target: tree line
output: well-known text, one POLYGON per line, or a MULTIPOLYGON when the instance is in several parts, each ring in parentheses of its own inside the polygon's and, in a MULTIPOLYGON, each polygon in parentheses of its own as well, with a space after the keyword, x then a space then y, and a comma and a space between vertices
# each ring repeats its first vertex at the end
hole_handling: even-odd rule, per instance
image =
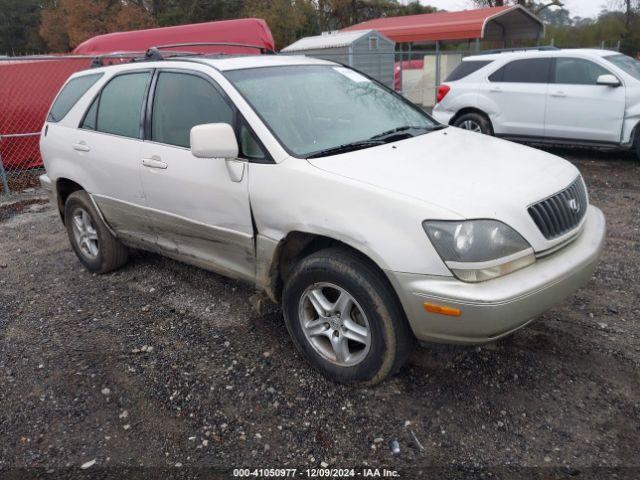
POLYGON ((538 15, 547 24, 546 40, 564 48, 594 47, 619 48, 622 52, 637 57, 640 52, 640 0, 611 0, 601 2, 609 8, 603 8, 595 18, 585 18, 577 16, 572 16, 564 6, 564 0, 473 0, 474 4, 479 7, 486 7, 503 6, 517 4, 521 5, 538 15))
POLYGON ((421 5, 417 0, 401 2, 396 0, 162 0, 0 0, 0 54, 16 54, 69 51, 85 40, 96 35, 119 31, 248 17, 265 18, 271 29, 279 49, 304 36, 317 34, 323 31, 339 29, 355 23, 378 17, 434 12, 435 8, 421 5))
MULTIPOLYGON (((247 17, 265 18, 270 27, 279 49, 299 38, 341 28, 374 18, 435 12, 437 9, 417 0, 145 0, 0 0, 0 54, 15 55, 33 53, 68 52, 85 40, 96 35, 118 31, 247 17)), ((640 50, 640 0, 612 0, 617 10, 603 10, 597 18, 583 18, 572 16, 563 6, 563 0, 472 0, 479 7, 519 4, 540 16, 548 26, 546 40, 563 47, 595 47, 604 42, 608 48, 619 44, 622 50, 635 56, 640 50)))

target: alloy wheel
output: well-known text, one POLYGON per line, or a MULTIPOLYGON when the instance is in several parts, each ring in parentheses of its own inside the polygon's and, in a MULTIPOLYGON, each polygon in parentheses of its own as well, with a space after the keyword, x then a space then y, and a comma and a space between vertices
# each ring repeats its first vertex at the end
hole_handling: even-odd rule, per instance
POLYGON ((306 289, 300 299, 299 306, 299 318, 304 335, 315 351, 330 362, 340 366, 347 367, 356 365, 365 359, 371 347, 371 331, 369 323, 363 310, 353 296, 339 286, 329 283, 316 283, 306 289))
POLYGON ((482 133, 482 129, 480 125, 476 122, 472 120, 464 120, 459 126, 460 128, 471 131, 479 133, 482 133))
POLYGON ((95 226, 89 213, 84 208, 78 208, 73 212, 72 219, 72 228, 75 241, 83 255, 92 260, 98 257, 99 251, 98 235, 95 226))

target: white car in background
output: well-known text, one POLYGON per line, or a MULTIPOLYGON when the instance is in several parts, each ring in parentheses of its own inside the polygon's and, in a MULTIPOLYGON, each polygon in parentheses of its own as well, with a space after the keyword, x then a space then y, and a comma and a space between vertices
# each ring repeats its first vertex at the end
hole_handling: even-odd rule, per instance
POLYGON ((438 89, 438 102, 433 111, 433 116, 442 123, 523 142, 633 149, 640 158, 640 62, 622 54, 606 50, 586 49, 551 49, 547 48, 467 56, 438 89))

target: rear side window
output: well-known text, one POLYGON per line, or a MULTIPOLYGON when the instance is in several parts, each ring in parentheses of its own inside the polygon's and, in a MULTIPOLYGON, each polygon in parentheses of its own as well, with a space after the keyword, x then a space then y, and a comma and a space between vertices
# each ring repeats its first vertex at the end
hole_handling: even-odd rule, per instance
POLYGON ((100 73, 98 74, 86 75, 72 79, 66 84, 56 99, 50 110, 47 119, 50 122, 59 122, 64 118, 78 101, 88 90, 92 86, 104 75, 100 73))
POLYGON ((560 84, 589 85, 597 85, 597 80, 599 76, 612 73, 595 63, 588 60, 577 58, 557 58, 555 66, 554 79, 555 83, 560 84))
POLYGON ((508 63, 488 77, 491 82, 523 83, 548 83, 551 59, 547 58, 537 58, 533 59, 528 59, 516 60, 508 63))
POLYGON ((224 123, 233 124, 233 111, 220 92, 208 81, 196 75, 170 72, 161 72, 156 83, 153 107, 151 130, 151 139, 156 142, 188 148, 190 147, 190 134, 191 128, 197 125, 211 123, 224 123))
POLYGON ((150 73, 145 71, 135 73, 119 75, 110 80, 87 112, 82 127, 106 133, 132 138, 140 138, 143 105, 150 73))
POLYGON ((493 61, 463 61, 452 71, 446 79, 445 82, 455 81, 464 78, 491 63, 493 61))
POLYGON ((91 106, 87 113, 86 112, 85 118, 80 127, 92 130, 96 130, 97 116, 97 109, 99 101, 99 97, 93 101, 91 106))

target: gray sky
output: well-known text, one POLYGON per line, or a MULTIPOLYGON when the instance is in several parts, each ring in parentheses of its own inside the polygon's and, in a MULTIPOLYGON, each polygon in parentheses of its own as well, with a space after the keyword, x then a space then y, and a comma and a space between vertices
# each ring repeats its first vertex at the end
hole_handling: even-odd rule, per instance
MULTIPOLYGON (((565 8, 567 8, 573 16, 590 17, 595 17, 600 11, 602 7, 610 7, 616 4, 616 0, 564 0, 565 8)), ((473 8, 473 2, 470 0, 419 0, 426 5, 431 5, 440 8, 450 10, 461 10, 467 8, 473 8)))

